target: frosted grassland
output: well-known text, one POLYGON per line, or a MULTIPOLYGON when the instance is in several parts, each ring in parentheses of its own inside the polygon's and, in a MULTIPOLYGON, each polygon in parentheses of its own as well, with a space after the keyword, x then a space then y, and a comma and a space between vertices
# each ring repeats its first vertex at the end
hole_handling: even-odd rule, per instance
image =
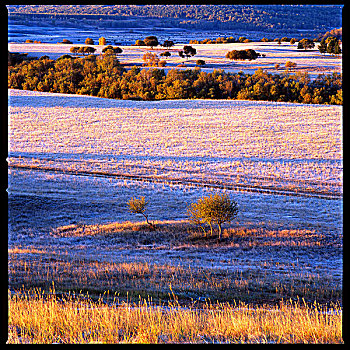
POLYGON ((307 105, 268 102, 193 100, 141 102, 112 100, 81 96, 10 90, 9 156, 11 164, 74 171, 100 172, 115 175, 150 176, 154 179, 162 179, 217 184, 238 185, 274 190, 324 194, 326 196, 340 196, 342 181, 342 136, 341 106, 307 105))
POLYGON ((341 106, 222 100, 138 101, 111 100, 93 97, 14 90, 9 90, 9 248, 14 266, 20 255, 33 263, 47 255, 55 261, 60 258, 115 263, 141 263, 178 265, 229 271, 263 271, 273 278, 285 277, 293 271, 302 277, 325 281, 333 288, 340 290, 342 274, 342 173, 341 106), (160 243, 120 242, 115 237, 83 236, 64 236, 55 234, 60 227, 79 224, 90 225, 143 220, 128 213, 126 203, 131 197, 143 195, 150 200, 150 220, 186 221, 186 206, 201 196, 216 191, 225 191, 238 202, 240 211, 232 226, 263 229, 280 238, 273 244, 256 244, 249 238, 246 243, 233 243, 228 246, 173 246, 160 243), (301 245, 288 235, 292 233, 306 236, 301 245))

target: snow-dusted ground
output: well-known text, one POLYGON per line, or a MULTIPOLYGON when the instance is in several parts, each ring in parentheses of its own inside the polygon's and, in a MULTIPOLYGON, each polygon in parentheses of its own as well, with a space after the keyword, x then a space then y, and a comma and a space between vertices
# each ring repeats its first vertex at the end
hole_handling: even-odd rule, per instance
POLYGON ((238 184, 243 190, 248 186, 263 190, 274 190, 333 196, 341 196, 342 173, 341 106, 336 106, 244 101, 201 100, 151 101, 132 101, 101 99, 93 97, 10 90, 9 152, 11 164, 35 167, 87 172, 96 171, 111 175, 151 176, 158 180, 195 181, 202 184, 210 182, 230 188, 238 184))
MULTIPOLYGON (((166 59, 167 64, 165 70, 173 68, 184 62, 187 68, 194 68, 196 60, 201 59, 205 61, 206 65, 201 68, 204 71, 211 71, 214 69, 223 69, 228 72, 239 72, 240 70, 252 74, 259 68, 272 72, 281 72, 285 69, 285 62, 290 61, 297 63, 297 71, 307 71, 314 77, 321 73, 325 73, 340 72, 342 68, 342 59, 328 54, 322 55, 319 52, 316 44, 314 49, 305 51, 297 49, 297 42, 293 46, 289 43, 284 42, 279 45, 275 42, 253 42, 249 43, 213 44, 190 44, 197 50, 197 54, 188 60, 184 60, 178 55, 178 51, 183 49, 183 45, 178 44, 169 49, 157 47, 150 51, 159 54, 167 49, 172 55, 166 59), (252 49, 267 56, 251 61, 231 61, 225 58, 226 52, 234 50, 242 50, 245 49, 252 49), (280 64, 280 69, 276 71, 275 64, 280 64)), ((16 52, 27 53, 31 57, 39 57, 46 55, 53 59, 56 59, 64 54, 71 54, 69 49, 73 46, 85 46, 85 44, 55 44, 9 43, 8 47, 10 52, 16 52)), ((119 46, 123 49, 123 53, 118 55, 118 58, 122 64, 135 64, 140 65, 143 63, 142 56, 151 49, 148 48, 135 46, 119 46)), ((95 45, 90 45, 96 49, 95 54, 100 54, 105 46, 95 45)))
MULTIPOLYGON (((9 246, 33 247, 104 260, 148 259, 154 262, 178 263, 182 259, 191 260, 193 264, 210 265, 210 249, 193 249, 189 258, 188 251, 129 247, 115 247, 94 238, 55 237, 49 234, 55 227, 77 223, 88 224, 140 220, 127 212, 126 202, 132 197, 143 195, 150 200, 150 218, 158 220, 185 220, 186 206, 203 195, 217 191, 225 191, 238 202, 240 211, 235 224, 269 227, 311 229, 333 237, 342 235, 342 154, 341 125, 342 107, 336 106, 225 100, 131 101, 102 99, 94 97, 9 90, 9 246)), ((252 267, 260 265, 266 259, 293 262, 298 261, 301 267, 311 269, 316 266, 324 273, 340 277, 342 268, 341 249, 330 249, 327 253, 310 256, 302 250, 277 249, 272 257, 270 251, 250 251, 243 261, 235 249, 220 248, 216 252, 216 267, 220 266, 220 261, 234 261, 235 268, 241 263, 252 267)))

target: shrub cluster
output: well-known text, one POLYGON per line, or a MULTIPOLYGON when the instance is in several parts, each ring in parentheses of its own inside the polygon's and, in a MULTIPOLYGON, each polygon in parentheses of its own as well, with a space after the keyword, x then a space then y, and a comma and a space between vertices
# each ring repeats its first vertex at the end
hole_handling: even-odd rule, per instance
POLYGON ((215 39, 208 39, 208 38, 201 40, 190 40, 189 43, 192 44, 216 44, 235 43, 246 43, 251 42, 251 40, 246 38, 247 37, 240 37, 237 39, 231 36, 232 37, 219 37, 215 39))
POLYGON ((244 60, 248 59, 249 60, 254 60, 258 58, 261 54, 252 49, 246 49, 244 50, 234 50, 227 52, 226 56, 225 57, 232 60, 244 60))
POLYGON ((264 100, 286 102, 329 104, 342 104, 342 76, 338 72, 329 75, 321 74, 312 82, 307 73, 283 74, 272 74, 259 69, 253 74, 246 74, 242 72, 231 73, 220 70, 205 72, 198 69, 172 69, 165 73, 164 69, 142 69, 135 67, 129 70, 125 70, 114 55, 105 55, 94 60, 83 58, 62 58, 58 60, 52 60, 45 56, 40 59, 23 62, 9 66, 8 83, 9 88, 51 92, 90 95, 107 98, 126 99, 160 100, 165 99, 235 99, 264 100))
MULTIPOLYGON (((218 225, 218 238, 221 239, 222 227, 223 223, 229 223, 237 216, 238 210, 238 205, 235 201, 230 199, 227 194, 214 194, 216 195, 211 195, 201 198, 196 202, 191 203, 188 207, 187 214, 191 222, 196 226, 200 226, 205 234, 206 235, 205 225, 210 225, 210 235, 213 236, 213 225, 218 225)), ((145 200, 145 197, 141 196, 141 198, 131 198, 128 203, 128 208, 131 213, 143 215, 151 230, 156 230, 156 226, 148 220, 148 215, 145 213, 149 202, 145 200)))
POLYGON ((188 208, 188 215, 191 222, 201 227, 205 233, 204 225, 210 225, 210 230, 212 236, 213 234, 213 226, 215 223, 218 227, 218 238, 221 239, 222 228, 222 224, 227 222, 231 222, 236 216, 238 212, 238 206, 236 202, 232 200, 225 194, 221 195, 217 194, 201 198, 196 202, 192 203, 188 208))
POLYGON ((163 67, 166 65, 166 61, 164 60, 160 60, 157 54, 154 54, 150 52, 146 52, 143 56, 143 61, 146 62, 142 65, 144 66, 155 67, 163 67))
POLYGON ((236 42, 235 38, 231 37, 218 37, 220 38, 213 39, 205 38, 207 39, 199 40, 191 40, 190 39, 189 44, 217 44, 228 43, 232 43, 236 42))
POLYGON ((90 46, 85 46, 77 47, 73 46, 70 48, 70 52, 74 54, 84 54, 82 55, 89 54, 93 54, 96 50, 96 49, 90 46))

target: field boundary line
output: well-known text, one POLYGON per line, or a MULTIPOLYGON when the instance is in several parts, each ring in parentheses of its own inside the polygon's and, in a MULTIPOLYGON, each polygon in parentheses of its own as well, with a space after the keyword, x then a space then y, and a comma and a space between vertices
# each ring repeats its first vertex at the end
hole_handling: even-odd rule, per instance
POLYGON ((240 183, 232 184, 225 183, 218 181, 211 181, 205 182, 197 180, 181 179, 158 177, 143 175, 136 175, 117 173, 112 173, 100 171, 74 170, 70 170, 51 167, 39 167, 24 165, 13 165, 9 164, 8 168, 15 168, 39 171, 48 172, 52 172, 80 176, 93 176, 138 181, 155 183, 167 183, 183 185, 196 186, 206 188, 215 188, 246 192, 250 192, 268 194, 272 194, 288 196, 311 197, 332 200, 342 199, 342 194, 317 191, 283 189, 279 189, 275 187, 239 184, 240 183))

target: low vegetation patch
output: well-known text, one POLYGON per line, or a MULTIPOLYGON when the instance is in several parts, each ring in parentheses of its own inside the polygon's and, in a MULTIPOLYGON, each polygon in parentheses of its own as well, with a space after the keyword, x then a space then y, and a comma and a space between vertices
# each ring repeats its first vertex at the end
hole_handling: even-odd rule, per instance
POLYGON ((157 230, 151 230, 146 222, 136 223, 114 223, 103 225, 82 226, 72 225, 57 228, 53 234, 54 238, 79 238, 79 247, 84 246, 85 239, 91 244, 92 238, 95 246, 110 247, 107 253, 114 256, 111 261, 100 261, 101 256, 80 256, 70 249, 67 252, 16 247, 9 250, 9 286, 12 290, 38 288, 48 291, 54 281, 57 293, 83 290, 96 297, 106 291, 116 292, 122 298, 137 300, 141 296, 166 301, 171 288, 183 304, 187 304, 193 300, 209 299, 223 301, 239 300, 255 304, 268 303, 273 305, 281 299, 296 298, 303 298, 308 302, 317 301, 324 304, 341 302, 341 287, 339 278, 317 269, 303 269, 304 263, 299 266, 298 261, 290 258, 291 254, 314 256, 321 254, 330 256, 340 249, 342 237, 330 237, 309 229, 268 229, 230 226, 223 229, 221 240, 215 235, 211 236, 209 230, 205 233, 188 222, 155 222, 157 230), (152 258, 142 255, 152 250, 152 258), (196 262, 196 256, 206 258, 196 262), (254 257, 260 258, 260 262, 253 262, 254 257), (165 255, 173 257, 169 260, 164 258, 165 255))

